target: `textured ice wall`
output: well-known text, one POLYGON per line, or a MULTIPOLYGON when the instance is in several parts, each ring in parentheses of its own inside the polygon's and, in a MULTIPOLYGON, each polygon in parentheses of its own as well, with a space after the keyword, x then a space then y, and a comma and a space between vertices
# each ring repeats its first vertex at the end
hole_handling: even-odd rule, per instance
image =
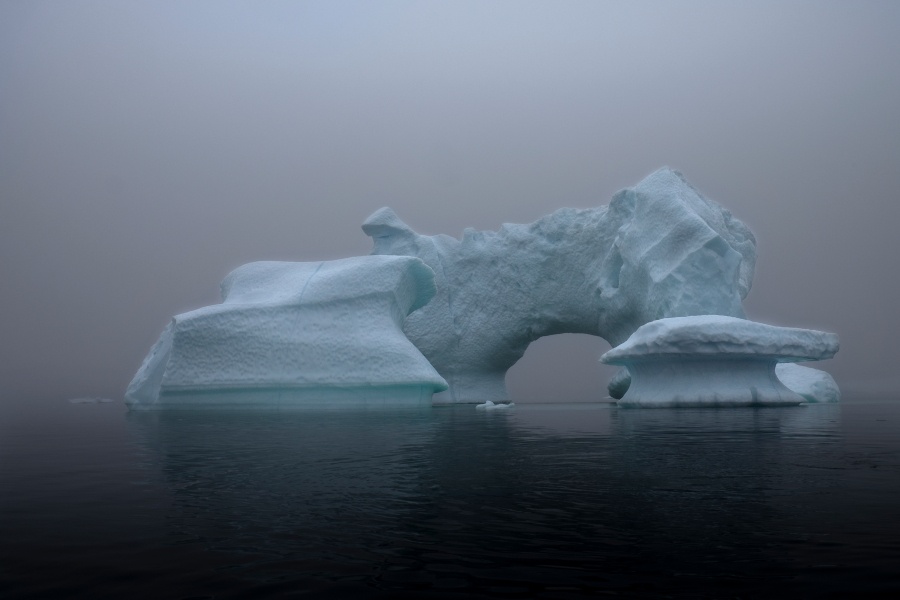
POLYGON ((756 255, 755 240, 749 229, 722 207, 704 198, 676 171, 661 168, 632 188, 619 192, 608 205, 589 209, 561 209, 529 225, 504 224, 496 233, 465 230, 460 240, 446 235, 426 236, 417 234, 389 208, 380 209, 367 219, 362 228, 374 241, 373 254, 418 256, 435 271, 437 293, 432 302, 406 319, 404 331, 451 386, 448 391, 435 395, 435 402, 478 402, 506 400, 505 373, 521 357, 530 343, 543 336, 561 333, 584 333, 602 336, 614 346, 623 342, 641 325, 659 318, 704 314, 744 316, 741 302, 751 286, 756 255))
POLYGON ((426 304, 435 293, 432 270, 416 258, 370 256, 314 263, 258 262, 242 266, 227 276, 222 285, 223 303, 174 316, 127 389, 126 402, 134 408, 179 407, 206 404, 257 405, 261 404, 430 402, 432 392, 447 389, 447 384, 400 329, 406 316, 426 304))

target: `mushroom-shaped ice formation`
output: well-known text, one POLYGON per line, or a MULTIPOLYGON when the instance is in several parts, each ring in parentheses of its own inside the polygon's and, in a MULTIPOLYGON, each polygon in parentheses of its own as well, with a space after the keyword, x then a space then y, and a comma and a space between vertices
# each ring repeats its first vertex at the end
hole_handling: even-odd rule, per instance
POLYGON ((796 405, 805 401, 804 397, 785 386, 776 375, 776 364, 828 359, 838 351, 838 335, 811 330, 779 327, 727 316, 702 315, 659 319, 641 326, 622 344, 609 351, 600 358, 603 363, 626 366, 631 374, 631 383, 623 398, 617 403, 621 406, 660 407, 683 406, 743 406, 796 405))
POLYGON ((430 404, 432 394, 447 389, 447 384, 401 330, 404 317, 426 304, 435 294, 433 271, 417 258, 369 256, 322 262, 257 262, 241 266, 226 277, 222 284, 223 302, 173 317, 126 391, 126 404, 135 409, 186 408, 202 406, 321 406, 430 404))

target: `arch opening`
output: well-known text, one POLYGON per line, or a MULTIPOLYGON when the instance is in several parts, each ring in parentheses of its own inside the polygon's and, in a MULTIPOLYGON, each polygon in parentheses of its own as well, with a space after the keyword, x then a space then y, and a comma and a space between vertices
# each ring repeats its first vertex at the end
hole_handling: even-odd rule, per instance
POLYGON ((576 402, 595 402, 604 400, 608 396, 607 383, 619 368, 599 363, 598 358, 612 347, 601 337, 585 334, 566 333, 541 337, 529 345, 523 357, 506 372, 506 384, 510 401, 525 403, 576 402))

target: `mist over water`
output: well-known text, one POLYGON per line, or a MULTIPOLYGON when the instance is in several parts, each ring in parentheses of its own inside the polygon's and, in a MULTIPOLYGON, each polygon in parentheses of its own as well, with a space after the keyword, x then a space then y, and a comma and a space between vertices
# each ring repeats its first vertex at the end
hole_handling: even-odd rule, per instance
MULTIPOLYGON (((0 5, 0 271, 3 277, 0 318, 0 381, 8 398, 118 397, 170 316, 218 301, 218 283, 232 268, 253 260, 315 260, 367 254, 371 243, 358 226, 371 212, 387 204, 420 233, 459 235, 465 226, 494 230, 504 222, 529 222, 562 206, 597 206, 664 164, 682 170, 693 184, 751 226, 759 241, 757 276, 746 305, 751 319, 839 332, 844 348, 827 367, 844 389, 895 389, 896 272, 900 141, 900 8, 895 2, 576 2, 207 2, 143 4, 86 0, 62 3, 38 1, 0 5)), ((580 341, 564 341, 538 353, 541 368, 517 369, 510 384, 522 400, 540 400, 548 394, 529 392, 553 382, 570 390, 569 399, 594 399, 606 380, 591 369, 570 376, 565 364, 582 359, 580 341)))

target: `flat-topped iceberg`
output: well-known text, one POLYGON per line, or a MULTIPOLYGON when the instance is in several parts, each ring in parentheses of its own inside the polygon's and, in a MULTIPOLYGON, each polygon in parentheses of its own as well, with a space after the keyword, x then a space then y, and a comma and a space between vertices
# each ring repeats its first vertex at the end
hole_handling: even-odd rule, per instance
POLYGON ((618 404, 622 406, 658 407, 679 406, 733 406, 796 405, 810 399, 788 388, 776 374, 776 364, 828 359, 838 351, 839 343, 836 334, 803 329, 779 327, 727 316, 703 315, 660 319, 643 325, 625 342, 601 356, 601 362, 627 367, 631 375, 631 384, 618 404))
POLYGON ((433 393, 447 389, 446 382, 402 332, 402 322, 409 313, 424 306, 435 294, 433 272, 420 260, 407 257, 368 256, 321 262, 258 262, 244 265, 227 276, 222 285, 223 303, 174 316, 127 389, 125 402, 136 409, 181 408, 207 405, 243 406, 429 404, 433 393))

